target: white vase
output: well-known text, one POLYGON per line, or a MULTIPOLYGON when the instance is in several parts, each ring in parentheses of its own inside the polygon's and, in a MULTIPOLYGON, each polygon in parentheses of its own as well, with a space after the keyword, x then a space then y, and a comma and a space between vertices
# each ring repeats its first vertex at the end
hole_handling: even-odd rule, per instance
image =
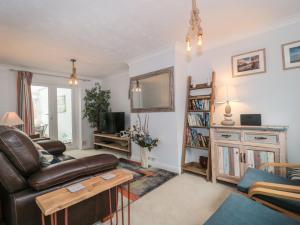
POLYGON ((148 157, 149 159, 149 150, 146 148, 140 147, 141 164, 141 166, 144 168, 148 168, 149 166, 149 162, 148 157))

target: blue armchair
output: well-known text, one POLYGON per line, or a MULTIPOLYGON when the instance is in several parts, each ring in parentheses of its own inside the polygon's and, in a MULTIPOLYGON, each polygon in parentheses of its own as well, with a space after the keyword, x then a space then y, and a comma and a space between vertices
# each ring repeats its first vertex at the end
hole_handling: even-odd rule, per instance
POLYGON ((300 223, 296 220, 292 218, 288 217, 265 206, 257 202, 251 200, 242 195, 234 193, 230 195, 214 214, 203 224, 206 225, 266 225, 299 225, 300 223))
POLYGON ((244 176, 240 182, 237 187, 239 191, 247 195, 251 198, 287 215, 295 218, 300 220, 300 181, 294 181, 287 178, 272 174, 269 173, 263 170, 270 166, 278 168, 300 168, 300 165, 296 164, 280 163, 268 163, 263 165, 258 169, 248 168, 244 176))

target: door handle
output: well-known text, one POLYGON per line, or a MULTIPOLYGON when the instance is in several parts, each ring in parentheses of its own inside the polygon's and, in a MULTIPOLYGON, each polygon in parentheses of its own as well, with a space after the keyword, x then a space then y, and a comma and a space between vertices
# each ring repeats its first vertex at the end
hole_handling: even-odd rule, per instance
POLYGON ((225 138, 228 138, 232 136, 233 135, 225 134, 220 135, 225 138))
POLYGON ((257 140, 266 140, 268 138, 264 137, 253 137, 257 140))
POLYGON ((243 163, 243 153, 240 153, 240 162, 243 163))

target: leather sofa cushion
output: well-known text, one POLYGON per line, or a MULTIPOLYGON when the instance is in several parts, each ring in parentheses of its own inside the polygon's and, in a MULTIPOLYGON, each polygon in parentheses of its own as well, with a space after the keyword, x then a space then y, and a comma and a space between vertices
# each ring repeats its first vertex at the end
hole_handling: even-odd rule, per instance
POLYGON ((42 140, 40 141, 35 142, 40 145, 45 150, 49 152, 50 154, 55 155, 59 155, 63 154, 63 153, 66 149, 65 143, 64 145, 61 141, 53 140, 42 140))
POLYGON ((21 173, 23 176, 28 176, 40 169, 39 156, 38 152, 34 145, 32 141, 26 134, 15 128, 10 127, 6 126, 0 126, 0 149, 21 173))
POLYGON ((113 169, 117 166, 118 160, 115 156, 107 154, 98 155, 83 158, 71 160, 49 166, 50 167, 43 168, 35 174, 31 175, 27 181, 32 188, 38 191, 44 190, 53 186, 67 182, 83 176, 95 174, 104 171, 108 170, 113 169))
POLYGON ((14 193, 21 190, 25 189, 27 186, 26 180, 21 176, 21 175, 10 162, 2 152, 0 152, 0 163, 1 167, 0 172, 0 182, 1 184, 5 189, 8 193, 14 193))

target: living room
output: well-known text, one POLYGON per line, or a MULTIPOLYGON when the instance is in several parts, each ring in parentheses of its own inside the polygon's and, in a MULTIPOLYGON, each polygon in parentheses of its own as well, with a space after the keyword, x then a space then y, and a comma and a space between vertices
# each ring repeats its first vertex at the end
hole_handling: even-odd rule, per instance
POLYGON ((239 1, 235 0, 214 1, 198 0, 170 1, 109 1, 27 1, 11 0, 0 2, 0 90, 0 154, 1 167, 0 178, 1 223, 8 225, 46 224, 57 225, 71 223, 76 225, 129 224, 139 225, 198 224, 299 224, 300 217, 299 172, 300 162, 299 145, 300 119, 298 115, 300 56, 300 4, 298 0, 239 1))

